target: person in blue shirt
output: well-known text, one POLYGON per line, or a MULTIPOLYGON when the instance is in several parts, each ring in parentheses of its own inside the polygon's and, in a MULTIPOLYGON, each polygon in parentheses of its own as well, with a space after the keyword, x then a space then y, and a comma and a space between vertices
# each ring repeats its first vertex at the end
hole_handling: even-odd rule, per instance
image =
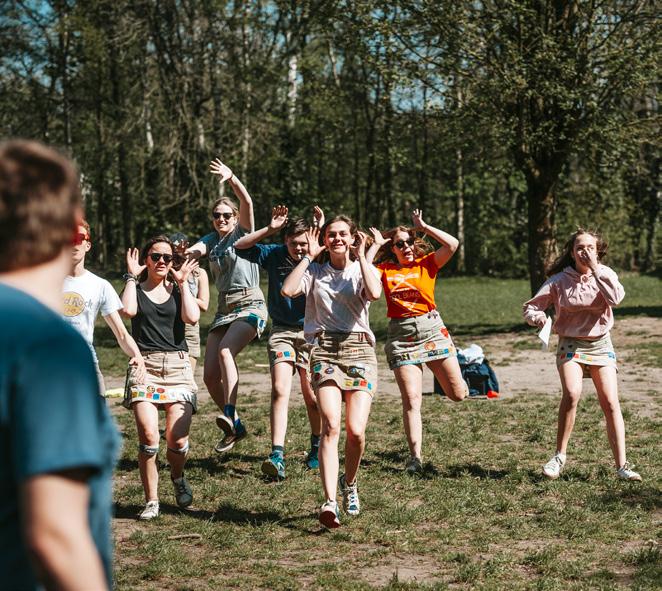
MULTIPOLYGON (((319 466, 318 455, 321 420, 316 399, 309 380, 309 350, 303 332, 306 301, 304 296, 291 298, 281 295, 281 288, 286 277, 308 251, 306 233, 311 224, 300 218, 288 219, 288 208, 281 205, 273 208, 271 221, 267 226, 244 236, 235 243, 237 255, 263 267, 268 275, 268 311, 273 323, 268 341, 268 347, 272 386, 271 408, 270 417, 272 441, 272 452, 262 464, 262 472, 272 478, 285 479, 284 445, 288 418, 288 408, 293 376, 297 372, 311 428, 311 447, 306 460, 307 468, 314 469, 319 466), (259 244, 259 241, 282 230, 283 244, 259 244)), ((315 206, 313 224, 319 227, 325 222, 322 210, 315 206)))
POLYGON ((63 282, 71 268, 72 245, 83 215, 77 171, 65 157, 37 142, 14 140, 0 146, 0 338, 0 568, 2 589, 108 589, 112 587, 111 516, 112 503, 111 480, 118 438, 103 398, 98 395, 98 382, 92 353, 83 336, 61 318, 63 282))

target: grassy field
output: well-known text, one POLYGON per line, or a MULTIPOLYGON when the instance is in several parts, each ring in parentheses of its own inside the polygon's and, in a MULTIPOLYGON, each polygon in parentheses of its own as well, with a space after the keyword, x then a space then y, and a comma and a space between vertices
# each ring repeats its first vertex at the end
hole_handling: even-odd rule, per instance
MULTIPOLYGON (((162 515, 156 522, 144 523, 133 521, 144 502, 137 469, 135 429, 129 412, 116 414, 126 441, 116 476, 116 585, 118 589, 342 589, 529 589, 552 590, 618 589, 658 589, 662 587, 660 547, 662 455, 660 451, 660 406, 654 388, 646 399, 629 400, 625 406, 628 452, 644 476, 644 483, 625 483, 615 479, 601 411, 594 396, 586 396, 580 406, 567 469, 558 481, 545 481, 539 472, 554 443, 558 398, 532 388, 525 395, 496 401, 476 400, 456 405, 433 395, 423 397, 425 473, 412 479, 401 471, 406 457, 399 399, 393 396, 376 398, 367 432, 368 445, 359 478, 363 514, 353 519, 341 514, 342 528, 331 532, 320 529, 316 516, 322 497, 318 474, 304 470, 303 455, 308 445, 308 428, 304 410, 295 392, 286 446, 288 478, 280 484, 262 480, 259 467, 269 446, 268 391, 242 391, 241 411, 251 435, 225 457, 211 451, 220 434, 212 421, 217 409, 207 401, 194 418, 187 475, 194 489, 194 507, 185 513, 176 509, 165 465, 160 466, 162 515)), ((455 334, 480 335, 521 330, 520 305, 528 295, 527 282, 468 278, 441 280, 442 313, 455 334)), ((623 277, 628 295, 622 315, 661 315, 660 281, 652 277, 623 277)), ((247 370, 266 360, 262 343, 241 354, 240 365, 247 370)), ((102 363, 116 375, 122 375, 125 361, 102 346, 102 363)), ((378 334, 384 334, 383 302, 371 309, 371 318, 378 334)), ((646 343, 655 368, 660 350, 654 340, 646 343)))

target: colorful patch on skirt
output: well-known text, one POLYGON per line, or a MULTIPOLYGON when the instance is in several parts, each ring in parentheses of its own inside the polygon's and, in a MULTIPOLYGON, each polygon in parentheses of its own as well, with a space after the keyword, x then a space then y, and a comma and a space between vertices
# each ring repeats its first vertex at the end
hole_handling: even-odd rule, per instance
POLYGON ((373 383, 367 380, 355 379, 351 379, 347 378, 344 383, 344 387, 347 389, 355 387, 367 388, 369 391, 373 389, 374 385, 373 383))
MULTIPOLYGON (((594 361, 594 356, 582 353, 571 353, 563 353, 560 355, 560 359, 576 359, 582 361, 590 362, 594 361)), ((606 352, 607 357, 611 359, 616 359, 616 354, 613 352, 606 352)), ((599 359, 603 354, 597 356, 599 359)))
POLYGON ((130 391, 131 399, 134 400, 147 400, 160 403, 175 402, 185 400, 191 397, 192 393, 188 390, 175 388, 175 389, 154 388, 153 386, 148 386, 147 388, 143 389, 133 386, 130 391))

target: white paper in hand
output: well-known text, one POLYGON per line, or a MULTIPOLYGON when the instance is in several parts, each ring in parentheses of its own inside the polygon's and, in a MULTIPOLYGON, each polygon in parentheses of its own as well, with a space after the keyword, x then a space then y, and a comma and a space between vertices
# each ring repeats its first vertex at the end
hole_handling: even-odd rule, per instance
POLYGON ((546 317, 546 322, 541 330, 538 334, 538 338, 542 341, 542 350, 547 352, 551 333, 552 323, 552 317, 546 317))

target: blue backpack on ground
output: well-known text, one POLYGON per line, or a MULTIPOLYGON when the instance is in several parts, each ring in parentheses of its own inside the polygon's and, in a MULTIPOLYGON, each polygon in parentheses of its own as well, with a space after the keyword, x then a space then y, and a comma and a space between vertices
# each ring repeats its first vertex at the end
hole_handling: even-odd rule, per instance
MULTIPOLYGON (((484 358, 479 362, 475 361, 469 362, 463 354, 458 351, 458 360, 463 378, 468 386, 470 397, 477 397, 498 398, 499 394, 499 384, 495 372, 484 358)), ((442 386, 434 378, 434 392, 445 396, 442 386)))

